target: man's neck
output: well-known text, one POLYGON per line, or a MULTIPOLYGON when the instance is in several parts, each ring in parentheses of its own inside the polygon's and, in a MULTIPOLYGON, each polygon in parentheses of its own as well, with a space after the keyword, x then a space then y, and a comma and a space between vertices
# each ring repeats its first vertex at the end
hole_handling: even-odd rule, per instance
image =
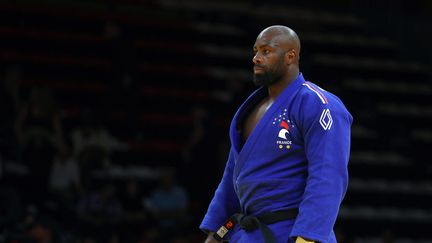
POLYGON ((297 69, 287 73, 281 81, 274 83, 267 87, 268 89, 269 99, 271 100, 275 100, 283 90, 297 78, 299 74, 299 70, 297 69))

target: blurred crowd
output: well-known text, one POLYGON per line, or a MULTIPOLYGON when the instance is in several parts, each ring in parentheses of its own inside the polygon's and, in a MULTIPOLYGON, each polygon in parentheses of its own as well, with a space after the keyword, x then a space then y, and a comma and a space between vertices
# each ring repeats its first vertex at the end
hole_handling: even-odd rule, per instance
MULTIPOLYGON (((71 129, 65 129, 62 120, 62 113, 58 105, 53 89, 45 86, 35 86, 28 89, 20 89, 22 69, 18 66, 13 66, 7 70, 2 78, 1 109, 2 114, 0 136, 0 242, 35 242, 39 243, 62 242, 84 242, 199 242, 203 234, 191 225, 193 218, 189 213, 191 204, 189 191, 177 181, 177 168, 169 166, 155 167, 155 180, 148 180, 134 177, 124 178, 119 182, 112 179, 94 176, 99 172, 109 170, 112 166, 111 155, 114 150, 128 150, 128 145, 116 139, 92 111, 83 111, 77 124, 71 129)), ((199 136, 195 131, 185 155, 194 147, 199 136)), ((189 154, 187 161, 192 160, 189 154)))

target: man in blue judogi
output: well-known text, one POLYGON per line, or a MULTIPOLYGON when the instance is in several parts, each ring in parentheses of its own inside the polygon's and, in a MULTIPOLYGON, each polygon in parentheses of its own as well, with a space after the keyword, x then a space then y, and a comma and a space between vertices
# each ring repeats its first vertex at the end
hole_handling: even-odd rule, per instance
POLYGON ((259 242, 295 243, 310 242, 332 243, 336 241, 333 229, 340 205, 347 189, 348 177, 347 165, 349 157, 352 117, 338 97, 305 80, 299 69, 300 42, 296 32, 285 26, 272 26, 263 30, 257 38, 254 47, 254 83, 260 87, 245 101, 234 116, 230 129, 231 148, 223 177, 209 206, 200 228, 209 233, 205 243, 224 241, 250 243, 259 242))

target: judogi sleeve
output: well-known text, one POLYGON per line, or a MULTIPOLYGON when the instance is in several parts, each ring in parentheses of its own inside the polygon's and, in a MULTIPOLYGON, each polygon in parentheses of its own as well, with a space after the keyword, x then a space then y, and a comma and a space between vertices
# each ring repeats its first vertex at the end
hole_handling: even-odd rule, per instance
POLYGON ((304 141, 305 152, 308 163, 308 173, 305 191, 299 207, 299 214, 290 235, 291 237, 302 236, 323 243, 327 242, 332 232, 342 200, 346 192, 348 181, 348 170, 347 166, 349 158, 350 144, 350 133, 352 117, 340 101, 336 98, 332 97, 328 104, 324 104, 314 97, 309 96, 299 112, 299 119, 304 141))
POLYGON ((235 162, 233 152, 231 148, 222 179, 218 187, 210 204, 206 214, 201 224, 200 225, 200 229, 206 232, 209 231, 214 231, 218 230, 220 226, 224 224, 226 220, 234 214, 239 212, 240 210, 239 202, 233 186, 233 171, 235 162))

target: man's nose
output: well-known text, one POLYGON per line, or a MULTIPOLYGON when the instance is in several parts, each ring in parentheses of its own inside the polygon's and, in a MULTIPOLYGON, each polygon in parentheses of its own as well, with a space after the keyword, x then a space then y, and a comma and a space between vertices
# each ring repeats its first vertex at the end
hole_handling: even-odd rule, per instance
POLYGON ((260 56, 259 57, 258 53, 256 53, 253 58, 252 60, 254 64, 258 64, 262 62, 262 60, 260 56))

